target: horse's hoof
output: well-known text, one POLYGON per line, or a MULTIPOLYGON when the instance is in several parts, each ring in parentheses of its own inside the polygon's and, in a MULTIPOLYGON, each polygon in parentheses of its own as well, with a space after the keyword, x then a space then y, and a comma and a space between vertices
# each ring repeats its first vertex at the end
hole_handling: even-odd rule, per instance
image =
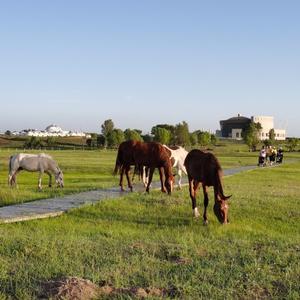
POLYGON ((208 224, 208 220, 204 220, 203 223, 204 226, 207 226, 208 224))
POLYGON ((199 218, 200 216, 197 206, 194 210, 194 216, 195 218, 199 218))

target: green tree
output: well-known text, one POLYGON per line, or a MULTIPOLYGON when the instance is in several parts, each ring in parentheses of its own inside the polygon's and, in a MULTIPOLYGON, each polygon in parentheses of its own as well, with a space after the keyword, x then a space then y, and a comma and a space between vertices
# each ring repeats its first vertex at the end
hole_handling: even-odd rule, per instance
POLYGON ((124 132, 120 129, 114 129, 108 134, 107 139, 107 146, 111 148, 115 148, 119 146, 124 140, 125 142, 125 137, 124 132))
POLYGON ((101 135, 97 135, 97 146, 100 147, 105 147, 105 144, 106 140, 103 134, 99 134, 101 135))
POLYGON ((125 139, 126 140, 143 141, 142 137, 141 136, 141 131, 134 130, 128 129, 127 129, 124 131, 125 139))
POLYGON ((103 124, 101 126, 101 131, 103 135, 105 138, 105 142, 104 146, 107 146, 108 144, 108 138, 110 134, 111 134, 114 129, 114 124, 112 120, 113 119, 109 119, 105 120, 103 124))
POLYGON ((6 136, 11 136, 11 134, 12 134, 10 130, 6 130, 5 133, 6 136))
POLYGON ((38 149, 42 147, 42 142, 40 138, 35 136, 32 136, 28 138, 27 139, 24 144, 24 148, 33 149, 38 149))
POLYGON ((192 146, 194 146, 198 144, 198 136, 197 132, 194 132, 190 134, 190 142, 192 146))
POLYGON ((175 144, 175 127, 174 125, 166 124, 160 124, 153 126, 151 130, 151 133, 154 137, 155 135, 156 128, 163 128, 169 131, 170 133, 170 139, 169 143, 171 144, 175 144))
POLYGON ((212 145, 216 145, 218 143, 218 139, 216 135, 215 134, 211 134, 211 141, 212 145))
POLYGON ((54 136, 50 136, 48 137, 47 137, 46 141, 46 145, 49 147, 53 147, 56 143, 56 138, 54 136))
POLYGON ((262 128, 261 124, 259 123, 257 123, 251 122, 247 129, 242 134, 244 142, 247 144, 250 150, 255 151, 260 142, 259 137, 259 133, 262 128))
POLYGON ((270 129, 269 134, 269 138, 271 145, 274 145, 275 141, 275 130, 274 129, 270 129))
POLYGON ((188 124, 187 122, 183 121, 183 122, 176 125, 175 128, 175 140, 176 144, 184 146, 190 145, 190 136, 188 124))
POLYGON ((146 134, 141 136, 144 142, 152 142, 153 140, 153 136, 149 134, 146 134))
POLYGON ((297 148, 299 141, 299 139, 295 138, 290 138, 289 140, 288 138, 287 147, 290 152, 296 151, 294 150, 297 148))
POLYGON ((202 146, 206 146, 210 144, 211 142, 211 134, 208 132, 200 132, 198 135, 198 143, 202 146))
POLYGON ((171 132, 165 128, 155 127, 151 129, 153 129, 154 141, 158 142, 162 144, 169 144, 171 139, 171 132))

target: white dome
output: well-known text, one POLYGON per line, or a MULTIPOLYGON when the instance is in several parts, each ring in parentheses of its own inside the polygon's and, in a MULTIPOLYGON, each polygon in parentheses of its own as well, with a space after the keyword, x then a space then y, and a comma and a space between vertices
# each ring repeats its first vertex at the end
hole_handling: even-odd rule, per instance
POLYGON ((62 129, 58 126, 53 124, 48 126, 47 126, 45 130, 46 131, 50 133, 53 133, 62 132, 62 129))

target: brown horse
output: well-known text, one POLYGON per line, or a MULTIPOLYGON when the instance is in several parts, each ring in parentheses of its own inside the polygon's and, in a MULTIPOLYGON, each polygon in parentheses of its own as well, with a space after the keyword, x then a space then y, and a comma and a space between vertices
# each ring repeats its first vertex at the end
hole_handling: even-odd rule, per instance
POLYGON ((137 144, 141 142, 130 140, 128 141, 122 142, 119 146, 115 165, 114 174, 115 176, 119 171, 120 173, 120 180, 119 184, 121 188, 122 191, 124 191, 123 182, 124 173, 126 175, 128 186, 132 192, 133 188, 129 174, 131 166, 131 165, 135 165, 134 157, 133 156, 133 152, 136 145, 137 144))
POLYGON ((214 187, 214 198, 215 196, 214 212, 220 223, 226 224, 228 222, 228 205, 227 200, 232 196, 224 196, 222 185, 221 181, 222 171, 221 167, 217 159, 213 154, 200 151, 201 150, 194 149, 188 153, 184 163, 187 171, 189 183, 189 189, 190 195, 192 202, 192 206, 195 218, 199 217, 199 213, 196 204, 196 192, 198 188, 200 183, 202 183, 203 190, 204 196, 204 212, 203 216, 204 220, 204 224, 208 224, 207 213, 207 208, 209 200, 208 197, 207 189, 210 185, 214 187))
POLYGON ((149 188, 151 184, 152 179, 155 168, 159 169, 162 191, 165 191, 164 186, 169 194, 170 194, 173 188, 173 183, 174 179, 172 173, 172 166, 167 152, 161 144, 154 142, 145 143, 136 141, 130 141, 126 141, 120 144, 116 161, 115 169, 114 173, 116 174, 119 169, 120 173, 120 184, 121 190, 124 190, 123 185, 123 174, 126 173, 128 183, 128 187, 132 190, 132 185, 131 180, 129 174, 131 165, 137 166, 139 168, 142 166, 149 168, 149 179, 147 184, 146 191, 149 192, 149 188), (165 180, 163 179, 164 177, 165 174, 165 180))

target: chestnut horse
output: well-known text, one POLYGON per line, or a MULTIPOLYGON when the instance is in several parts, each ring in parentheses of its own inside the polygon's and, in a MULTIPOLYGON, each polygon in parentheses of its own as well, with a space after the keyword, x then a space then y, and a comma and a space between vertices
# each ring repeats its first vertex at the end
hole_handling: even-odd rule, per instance
POLYGON ((222 171, 221 167, 216 157, 211 153, 205 152, 195 149, 188 153, 184 163, 187 171, 189 184, 189 189, 190 195, 192 202, 192 207, 194 212, 194 216, 197 218, 199 217, 199 213, 196 204, 196 193, 200 183, 202 184, 204 196, 204 212, 203 216, 204 220, 204 224, 208 224, 207 213, 207 208, 209 200, 208 197, 207 189, 210 185, 214 187, 214 195, 215 201, 214 208, 214 212, 220 223, 226 224, 228 222, 228 205, 227 200, 232 196, 224 196, 223 189, 221 181, 222 171))
POLYGON ((142 166, 149 168, 149 178, 146 189, 148 193, 152 181, 153 175, 155 168, 159 169, 161 184, 163 193, 165 186, 169 195, 173 188, 173 183, 174 179, 172 173, 172 165, 167 152, 165 148, 161 144, 154 142, 145 143, 136 141, 129 140, 124 142, 120 144, 118 151, 114 173, 115 175, 120 170, 120 186, 122 191, 124 190, 123 185, 123 177, 125 172, 128 184, 128 186, 132 192, 132 186, 131 180, 129 175, 131 164, 139 168, 142 166), (165 180, 163 182, 163 172, 165 176, 165 180))

